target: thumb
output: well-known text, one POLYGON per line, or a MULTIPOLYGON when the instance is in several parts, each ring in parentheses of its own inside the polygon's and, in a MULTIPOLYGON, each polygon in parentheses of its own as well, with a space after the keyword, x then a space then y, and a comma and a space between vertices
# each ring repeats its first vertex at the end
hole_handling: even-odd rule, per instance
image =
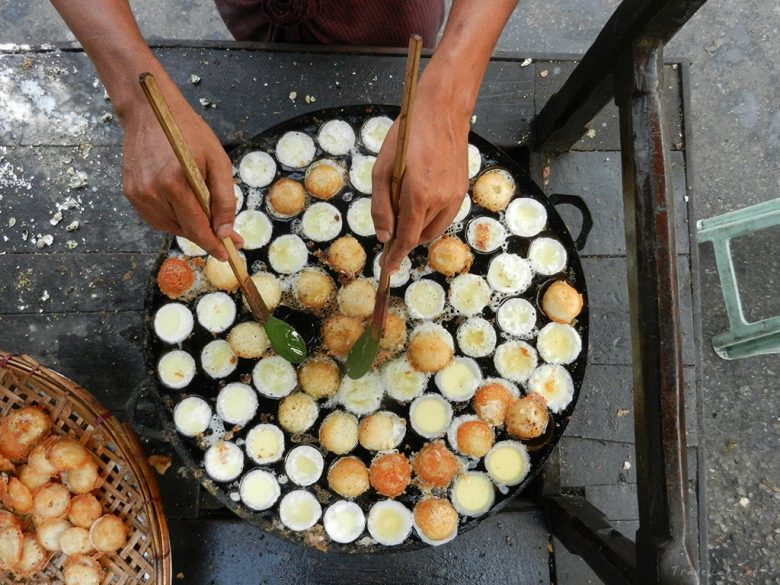
POLYGON ((234 232, 233 227, 236 211, 236 203, 229 159, 225 156, 225 161, 210 164, 206 178, 206 182, 211 195, 210 205, 211 211, 211 222, 213 231, 221 238, 232 237, 235 242, 239 244, 240 238, 234 232))
POLYGON ((372 172, 372 203, 371 207, 372 217, 377 236, 380 242, 385 243, 390 240, 395 229, 394 223, 395 219, 391 201, 390 187, 391 175, 391 167, 383 163, 381 157, 377 159, 372 172))

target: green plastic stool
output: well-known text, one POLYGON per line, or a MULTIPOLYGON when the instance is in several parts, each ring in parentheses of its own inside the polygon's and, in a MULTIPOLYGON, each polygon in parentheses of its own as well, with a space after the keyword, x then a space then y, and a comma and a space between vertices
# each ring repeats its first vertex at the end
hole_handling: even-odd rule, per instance
POLYGON ((725 305, 729 321, 729 330, 712 338, 713 349, 722 359, 736 359, 765 354, 780 353, 780 315, 755 322, 747 322, 744 315, 731 253, 731 239, 760 230, 780 225, 780 198, 697 222, 698 243, 712 242, 714 249, 725 305))

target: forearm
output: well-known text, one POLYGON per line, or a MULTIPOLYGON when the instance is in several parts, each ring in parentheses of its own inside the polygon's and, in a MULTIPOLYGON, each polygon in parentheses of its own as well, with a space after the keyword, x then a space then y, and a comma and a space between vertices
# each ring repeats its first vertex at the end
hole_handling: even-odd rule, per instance
POLYGON ((181 99, 180 95, 160 64, 148 47, 139 30, 127 0, 50 0, 92 60, 110 96, 115 109, 123 123, 139 107, 146 107, 143 94, 138 83, 138 75, 146 70, 154 73, 169 99, 181 99))
POLYGON ((442 38, 423 75, 424 82, 435 86, 437 91, 447 100, 448 106, 455 115, 468 120, 476 102, 480 85, 494 48, 505 25, 517 4, 517 0, 488 0, 484 1, 464 0, 454 0, 442 38))

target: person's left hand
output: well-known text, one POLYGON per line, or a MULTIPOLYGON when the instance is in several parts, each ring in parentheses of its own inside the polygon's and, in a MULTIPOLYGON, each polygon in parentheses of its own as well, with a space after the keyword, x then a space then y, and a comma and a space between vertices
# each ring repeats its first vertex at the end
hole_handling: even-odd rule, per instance
POLYGON ((457 213, 468 187, 467 154, 469 123, 469 113, 458 112, 452 105, 446 91, 439 91, 440 85, 423 75, 419 82, 417 94, 408 128, 409 136, 405 173, 402 180, 398 208, 398 225, 395 224, 390 195, 392 173, 395 153, 398 142, 398 120, 393 124, 386 137, 373 169, 372 215, 378 238, 382 243, 392 240, 385 262, 392 273, 398 269, 402 261, 412 249, 441 235, 457 213))

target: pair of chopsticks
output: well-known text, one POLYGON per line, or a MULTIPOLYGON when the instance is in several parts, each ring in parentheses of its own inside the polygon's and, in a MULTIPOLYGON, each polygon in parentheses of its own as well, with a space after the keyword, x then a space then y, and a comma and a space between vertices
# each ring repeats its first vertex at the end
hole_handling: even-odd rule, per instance
MULTIPOLYGON (((394 229, 397 233, 398 223, 398 207, 401 185, 406 166, 406 159, 409 137, 409 121, 412 114, 422 47, 422 38, 418 35, 411 35, 409 43, 400 114, 398 119, 399 131, 391 180, 391 204, 395 218, 394 229)), ((386 321, 391 274, 387 268, 386 261, 395 233, 384 246, 381 269, 374 310, 371 321, 367 329, 355 343, 347 358, 346 367, 347 374, 354 379, 361 378, 371 367, 378 351, 379 342, 386 321)))

